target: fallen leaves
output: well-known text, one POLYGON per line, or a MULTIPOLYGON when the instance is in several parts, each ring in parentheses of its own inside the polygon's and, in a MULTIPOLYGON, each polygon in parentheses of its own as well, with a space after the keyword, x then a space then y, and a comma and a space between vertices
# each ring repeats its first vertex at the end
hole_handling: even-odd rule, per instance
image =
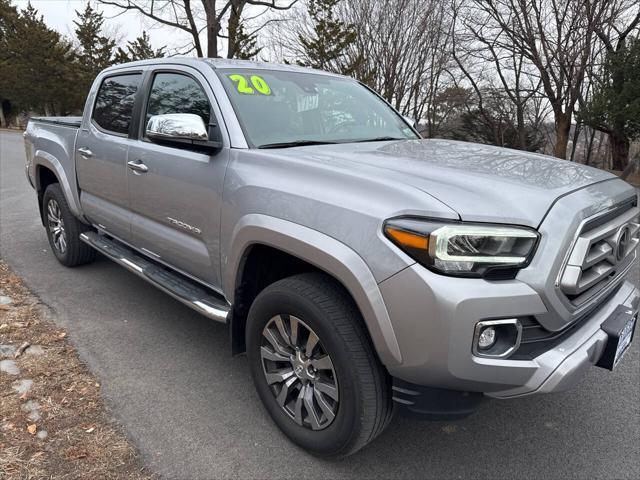
POLYGON ((11 422, 7 422, 2 425, 2 430, 13 430, 15 429, 15 425, 12 423, 11 422))
POLYGON ((86 424, 81 424, 80 427, 81 428, 86 432, 84 433, 91 433, 95 431, 96 429, 96 425, 94 424, 88 423, 86 424))
POLYGON ((89 457, 87 449, 80 446, 75 446, 68 448, 65 452, 65 457, 72 460, 77 460, 89 457))
POLYGON ((16 359, 22 355, 27 348, 29 348, 30 344, 29 342, 24 342, 19 346, 14 355, 14 359, 16 359))
POLYGON ((0 310, 0 336, 3 344, 13 345, 10 355, 14 363, 19 364, 26 376, 33 379, 33 387, 28 392, 16 391, 14 377, 5 377, 0 373, 0 479, 11 480, 30 478, 125 478, 133 480, 148 479, 150 475, 141 469, 135 450, 105 414, 100 394, 100 385, 78 358, 77 353, 67 340, 67 333, 47 320, 48 312, 20 283, 19 279, 10 273, 4 263, 0 259, 0 290, 14 299, 9 310, 0 310), (41 419, 29 418, 35 411, 41 415, 41 419))

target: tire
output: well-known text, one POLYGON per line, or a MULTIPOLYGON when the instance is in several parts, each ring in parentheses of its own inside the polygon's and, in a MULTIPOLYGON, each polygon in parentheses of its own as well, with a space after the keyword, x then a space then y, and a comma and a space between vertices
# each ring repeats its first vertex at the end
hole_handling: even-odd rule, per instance
POLYGON ((327 275, 319 273, 309 273, 295 276, 273 283, 259 294, 250 308, 246 331, 247 354, 254 383, 261 400, 277 425, 295 444, 316 455, 326 457, 343 457, 353 454, 370 442, 385 429, 393 415, 393 403, 391 399, 391 379, 376 355, 358 309, 344 288, 327 275), (309 353, 305 340, 314 333, 319 340, 307 360, 311 366, 311 374, 303 367, 308 364, 298 360, 309 353), (337 387, 337 401, 327 393, 327 385, 337 387), (297 324, 297 342, 293 342, 293 323, 297 324), (272 382, 274 378, 288 377, 269 385, 267 375, 272 382), (286 382, 293 382, 289 390, 283 394, 286 382), (294 343, 300 347, 301 353, 291 348, 294 343), (311 415, 308 400, 312 408, 319 415, 311 415), (279 351, 272 344, 274 339, 278 341, 279 351), (303 397, 299 416, 297 405, 303 397), (283 351, 292 355, 287 361, 283 351))
POLYGON ((43 196, 43 209, 44 221, 48 239, 53 252, 60 263, 68 267, 74 267, 92 262, 96 256, 95 250, 80 240, 80 234, 85 231, 90 230, 89 226, 79 221, 71 212, 61 188, 57 182, 47 187, 43 196))

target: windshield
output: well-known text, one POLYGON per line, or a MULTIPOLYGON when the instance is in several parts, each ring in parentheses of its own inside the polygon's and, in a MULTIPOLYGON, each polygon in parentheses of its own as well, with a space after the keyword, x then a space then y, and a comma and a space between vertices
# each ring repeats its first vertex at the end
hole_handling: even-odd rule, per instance
POLYGON ((418 138, 406 122, 381 99, 362 85, 351 79, 318 74, 256 69, 216 69, 231 101, 250 146, 260 148, 274 148, 301 145, 418 138))

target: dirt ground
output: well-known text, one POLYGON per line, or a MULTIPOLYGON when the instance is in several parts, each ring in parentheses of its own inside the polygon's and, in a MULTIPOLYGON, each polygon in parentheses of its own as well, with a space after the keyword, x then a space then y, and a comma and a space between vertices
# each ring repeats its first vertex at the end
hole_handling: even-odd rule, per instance
POLYGON ((98 380, 90 374, 78 357, 65 332, 48 320, 49 312, 26 288, 0 259, 0 479, 81 479, 147 479, 156 478, 142 467, 135 449, 127 440, 118 426, 110 420, 103 404, 98 380))

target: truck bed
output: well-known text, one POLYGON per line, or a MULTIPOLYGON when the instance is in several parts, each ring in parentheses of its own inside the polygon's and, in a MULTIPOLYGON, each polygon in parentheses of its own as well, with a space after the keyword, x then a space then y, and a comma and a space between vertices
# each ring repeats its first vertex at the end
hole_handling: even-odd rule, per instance
POLYGON ((66 117, 33 117, 29 120, 25 134, 25 140, 27 148, 27 168, 30 181, 33 186, 38 185, 36 165, 41 165, 52 171, 59 180, 63 189, 71 211, 78 216, 82 215, 79 206, 79 198, 77 189, 71 187, 77 185, 75 163, 75 151, 76 137, 81 127, 81 117, 70 116, 66 117))
POLYGON ((66 116, 62 117, 32 117, 29 121, 37 121, 37 122, 53 124, 75 128, 80 128, 82 117, 80 116, 66 116))

